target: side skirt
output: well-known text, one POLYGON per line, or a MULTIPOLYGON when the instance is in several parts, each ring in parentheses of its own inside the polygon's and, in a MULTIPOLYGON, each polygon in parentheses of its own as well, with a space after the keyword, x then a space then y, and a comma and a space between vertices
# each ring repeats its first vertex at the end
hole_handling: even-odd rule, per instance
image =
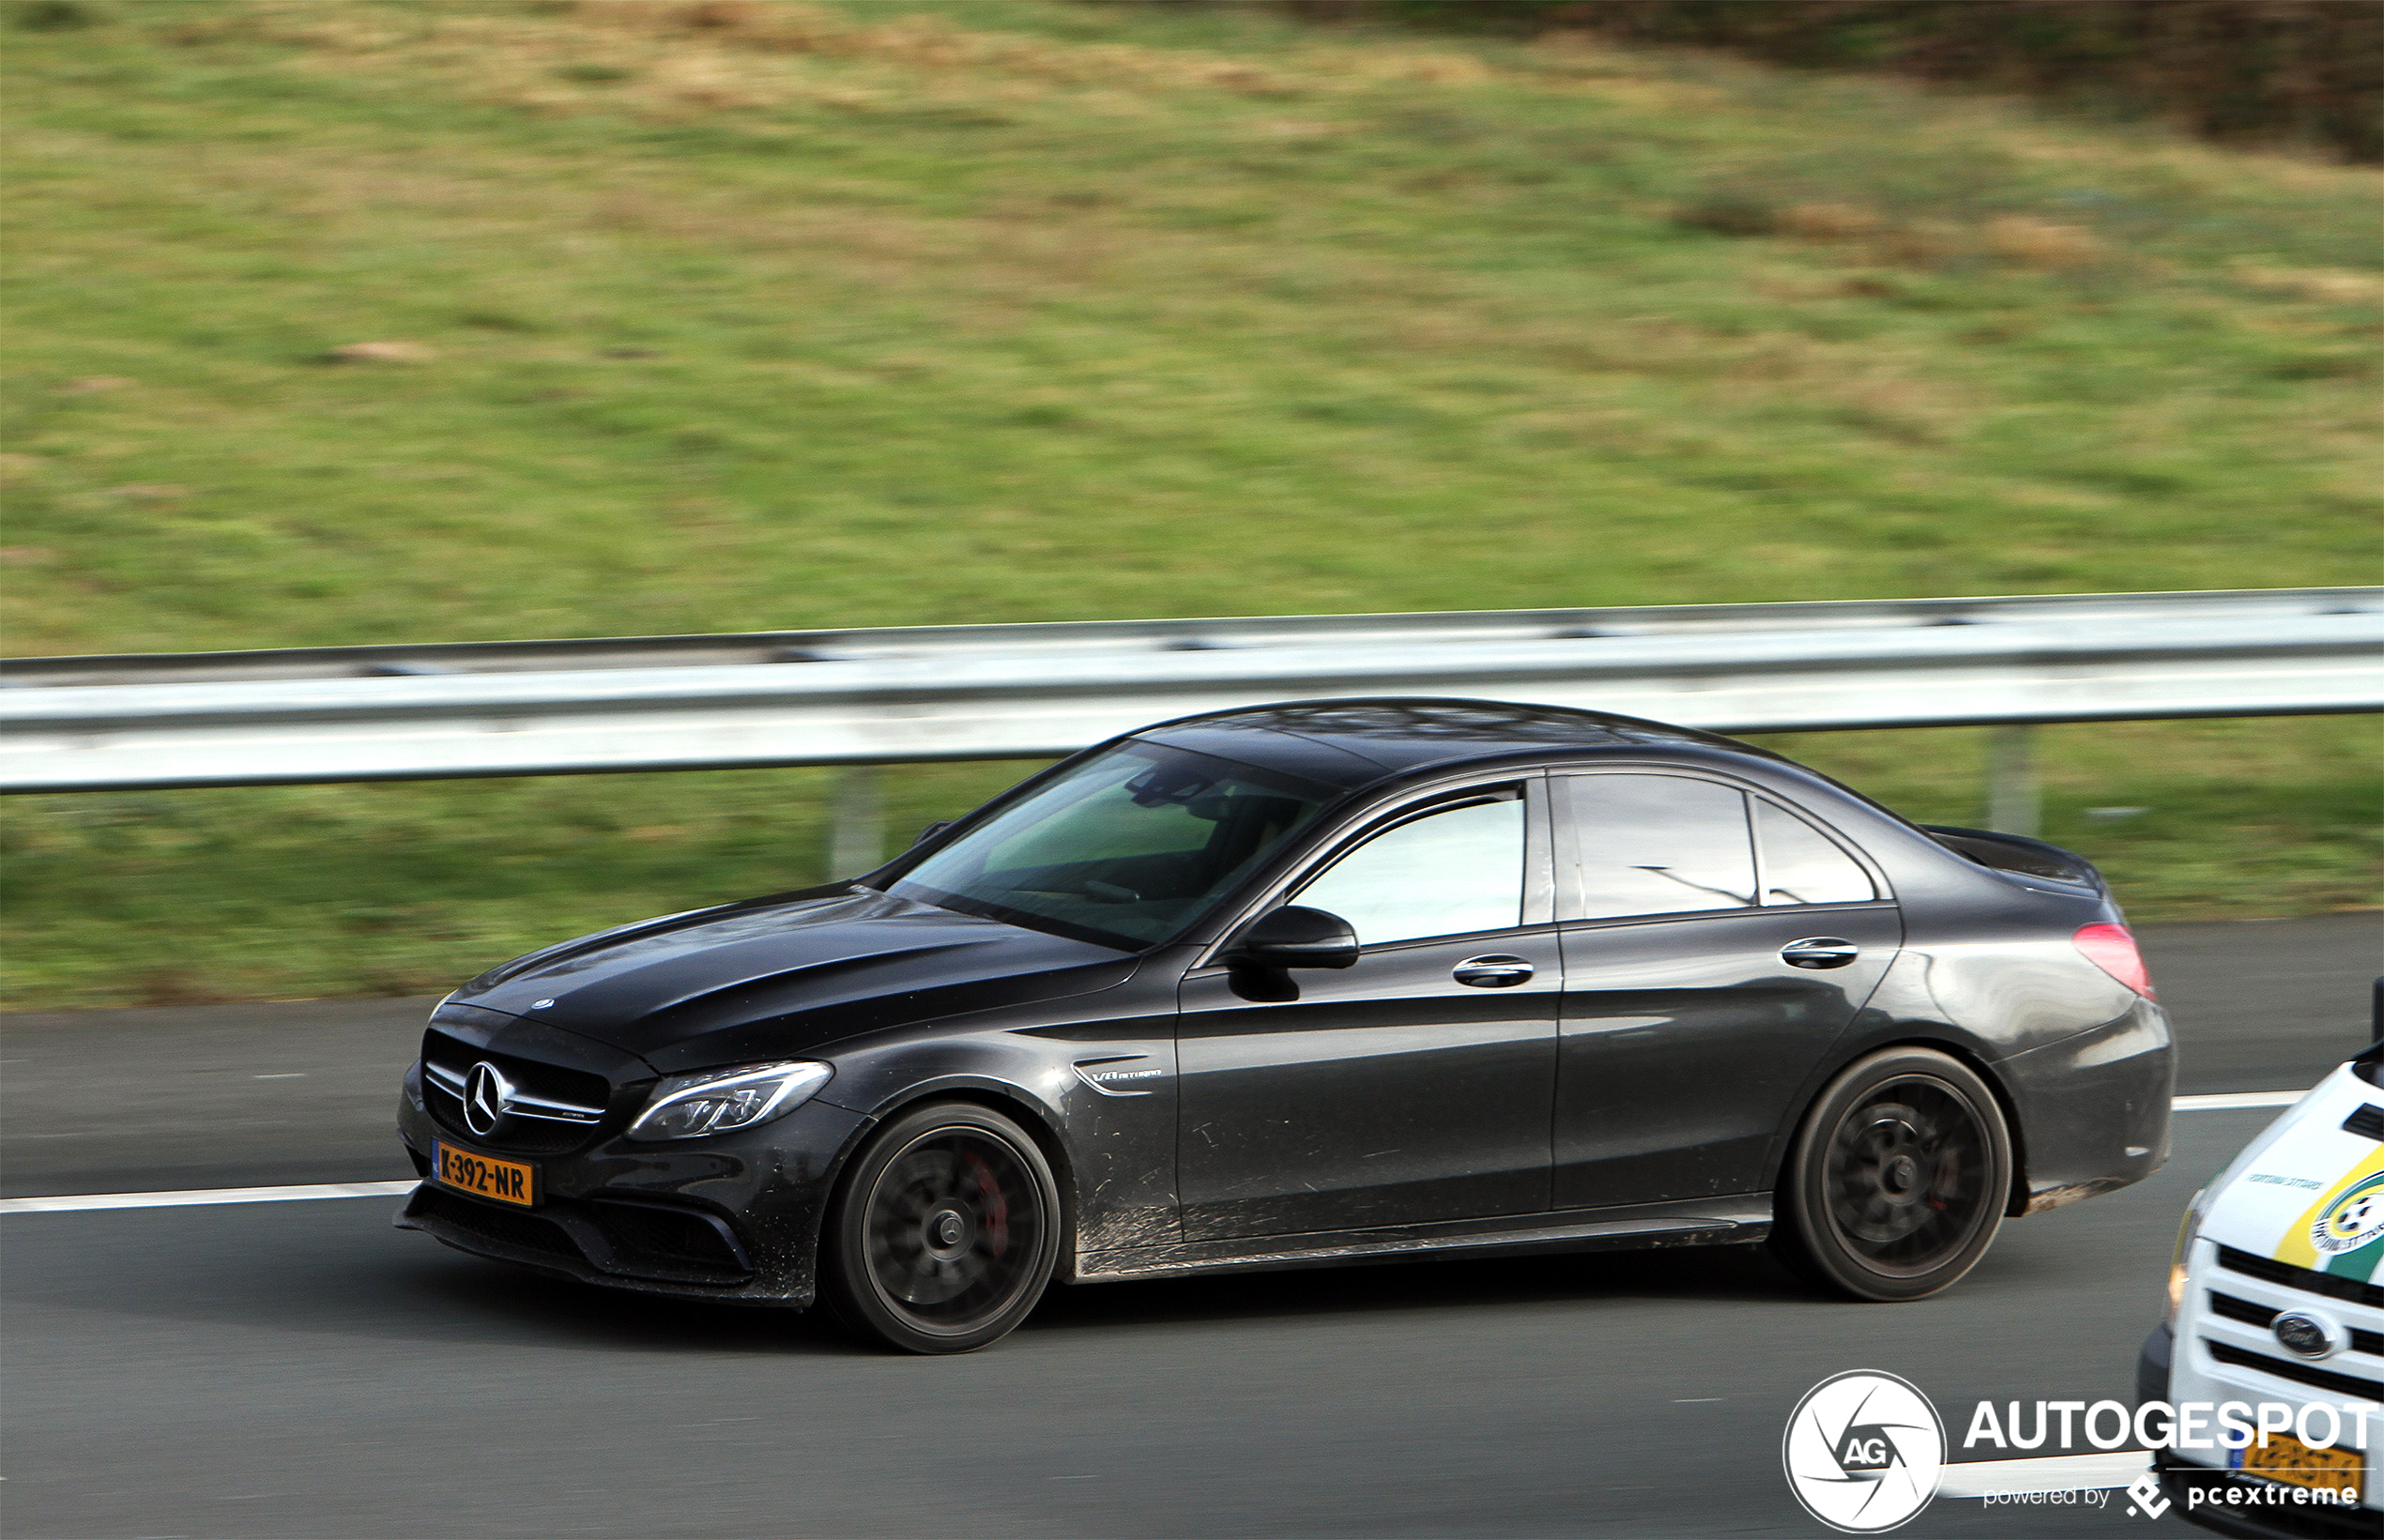
POLYGON ((1083 1253, 1077 1258, 1070 1282, 1095 1283, 1199 1273, 1238 1272, 1550 1252, 1745 1243, 1764 1241, 1772 1227, 1772 1198, 1767 1193, 1672 1203, 1549 1212, 1415 1226, 1260 1237, 1083 1253))

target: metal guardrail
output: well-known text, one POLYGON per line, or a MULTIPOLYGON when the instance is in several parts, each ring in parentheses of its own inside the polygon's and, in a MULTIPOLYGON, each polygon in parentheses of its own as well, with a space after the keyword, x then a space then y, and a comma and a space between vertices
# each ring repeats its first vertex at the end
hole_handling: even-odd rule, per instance
POLYGON ((2042 621, 2101 622, 2287 618, 2384 611, 2384 587, 2337 587, 2003 597, 1137 620, 800 631, 597 639, 382 645, 216 652, 0 659, 0 685, 114 685, 593 670, 936 658, 959 659, 1334 646, 1407 648, 1439 643, 1590 639, 1670 635, 1879 630, 2042 621))
POLYGON ((1731 731, 1994 724, 1985 819, 1994 828, 2034 834, 2040 817, 2028 724, 2131 718, 2384 710, 2384 588, 2332 588, 949 627, 0 661, 0 791, 23 792, 841 763, 830 820, 830 870, 864 871, 878 861, 883 832, 871 765, 894 761, 1056 755, 1154 719, 1285 697, 1362 694, 1461 694, 1584 706, 1731 731))
POLYGON ((2256 588, 2253 591, 1469 613, 1027 625, 294 650, 131 658, 16 658, 0 667, 0 791, 61 791, 781 765, 840 765, 1057 755, 1155 719, 1297 696, 1479 696, 1590 708, 1734 732, 2384 710, 2384 588, 2256 588))
POLYGON ((129 657, 8 660, 0 672, 0 791, 27 792, 1060 755, 1154 719, 1286 698, 1394 694, 1486 697, 1583 707, 1735 732, 2384 710, 2384 587, 2187 593, 963 627, 129 657))

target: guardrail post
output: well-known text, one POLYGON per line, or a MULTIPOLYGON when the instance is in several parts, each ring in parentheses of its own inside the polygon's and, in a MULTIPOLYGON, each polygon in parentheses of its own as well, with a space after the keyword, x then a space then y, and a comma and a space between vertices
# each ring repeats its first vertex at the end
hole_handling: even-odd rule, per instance
POLYGON ((1987 800, 1987 829, 2033 838, 2040 836, 2041 822, 2041 791, 2035 762, 2034 727, 2023 724, 1999 726, 1990 729, 1987 800))
POLYGON ((884 817, 879 794, 879 766, 863 764, 843 766, 837 772, 831 800, 828 860, 830 880, 859 877, 882 863, 884 817))

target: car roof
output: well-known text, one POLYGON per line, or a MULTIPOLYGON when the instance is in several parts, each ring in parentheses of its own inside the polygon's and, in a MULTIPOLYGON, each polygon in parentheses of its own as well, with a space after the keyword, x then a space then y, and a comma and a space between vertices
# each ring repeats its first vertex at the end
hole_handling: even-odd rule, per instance
POLYGON ((1602 750, 1695 749, 1784 764, 1778 755, 1725 737, 1636 718, 1567 708, 1459 698, 1367 697, 1275 704, 1186 717, 1137 731, 1135 739, 1210 755, 1349 790, 1423 768, 1475 760, 1602 750))

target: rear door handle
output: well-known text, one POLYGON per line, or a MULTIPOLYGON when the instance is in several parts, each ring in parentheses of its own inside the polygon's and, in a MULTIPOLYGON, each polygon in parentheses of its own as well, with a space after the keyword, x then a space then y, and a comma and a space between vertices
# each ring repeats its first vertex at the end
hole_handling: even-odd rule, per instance
POLYGON ((1452 971, 1452 977, 1460 983, 1484 988, 1509 987, 1529 981, 1535 974, 1534 965, 1523 957, 1506 954, 1493 954, 1468 959, 1457 965, 1452 971))
POLYGON ((1780 955, 1789 966, 1806 969, 1826 969, 1847 966, 1859 956, 1859 947, 1844 938, 1822 937, 1796 940, 1782 948, 1780 955))

